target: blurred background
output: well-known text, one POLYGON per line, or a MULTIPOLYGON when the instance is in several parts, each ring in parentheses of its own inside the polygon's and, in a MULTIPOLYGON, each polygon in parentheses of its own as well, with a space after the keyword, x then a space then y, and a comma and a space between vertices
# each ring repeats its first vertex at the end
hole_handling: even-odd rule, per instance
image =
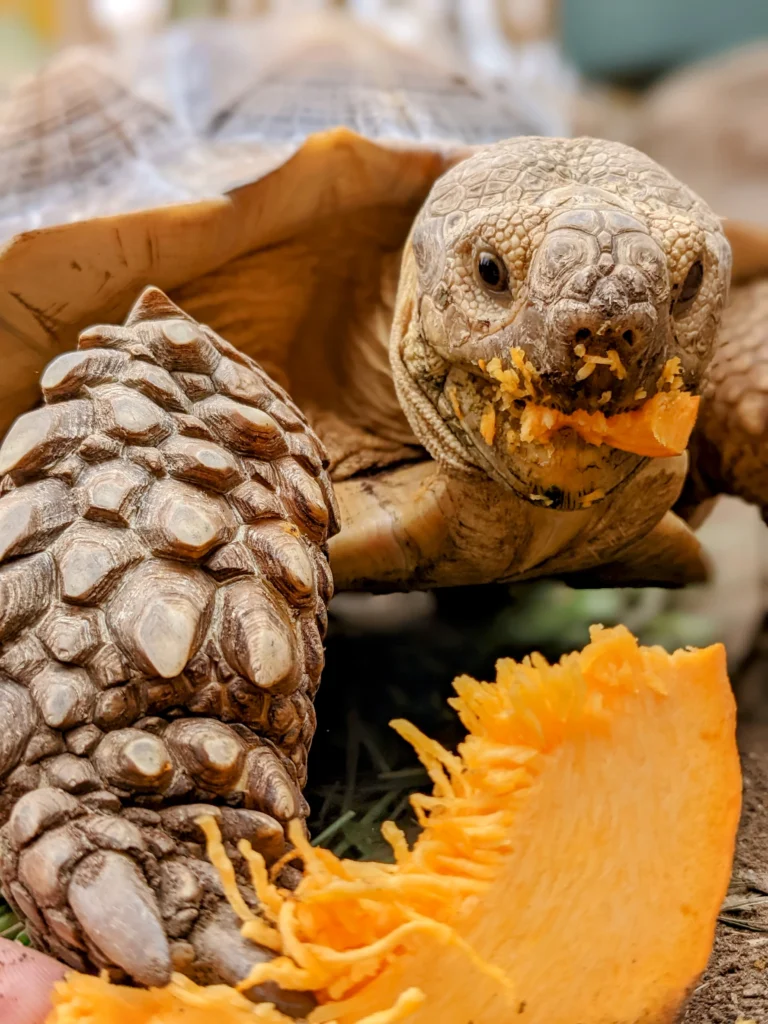
MULTIPOLYGON (((330 7, 343 8, 405 46, 415 46, 460 70, 535 97, 552 134, 592 134, 624 140, 644 149, 704 195, 720 215, 768 222, 768 2, 762 0, 340 0, 0 0, 0 91, 8 90, 65 46, 99 43, 141 46, 142 38, 172 22, 204 17, 252 19, 274 11, 294 15, 330 7)), ((310 770, 314 833, 344 853, 361 856, 380 854, 377 824, 388 815, 407 825, 407 795, 424 781, 409 752, 385 727, 390 717, 406 715, 448 743, 456 737, 446 702, 452 678, 461 671, 492 678, 494 661, 502 655, 521 656, 536 647, 552 658, 587 641, 589 623, 625 623, 645 640, 671 647, 724 640, 744 722, 768 722, 768 632, 764 623, 768 599, 768 532, 756 510, 730 499, 720 501, 700 531, 714 563, 712 583, 682 592, 655 590, 572 590, 559 582, 382 597, 341 595, 332 605, 326 672, 318 701, 319 728, 310 770)))
MULTIPOLYGON (((576 68, 585 75, 631 83, 645 83, 660 72, 768 34, 768 8, 762 0, 645 0, 640 4, 629 0, 1 0, 2 41, 0 50, 4 74, 34 64, 62 45, 95 41, 112 33, 147 30, 173 20, 199 16, 246 17, 275 11, 291 13, 336 7, 378 24, 393 37, 406 41, 433 39, 435 30, 453 37, 457 48, 472 50, 482 34, 500 33, 495 48, 502 54, 504 38, 509 43, 556 41, 576 68)), ((494 43, 488 38, 486 60, 494 43)))
POLYGON ((545 119, 551 134, 596 134, 629 142, 649 152, 708 198, 724 215, 768 222, 768 4, 763 0, 537 0, 0 0, 0 94, 66 46, 99 43, 140 44, 142 37, 165 26, 199 18, 252 19, 275 13, 293 16, 329 9, 343 10, 400 43, 422 49, 427 55, 528 95, 545 119))
POLYGON ((556 48, 575 71, 587 77, 631 86, 646 85, 658 75, 685 64, 768 35, 768 7, 763 0, 611 0, 0 0, 0 68, 4 81, 36 65, 61 46, 102 40, 114 34, 148 31, 174 20, 205 16, 241 18, 272 12, 293 13, 343 7, 355 16, 375 24, 392 37, 407 43, 449 44, 488 71, 510 72, 515 49, 524 43, 534 51, 556 48))

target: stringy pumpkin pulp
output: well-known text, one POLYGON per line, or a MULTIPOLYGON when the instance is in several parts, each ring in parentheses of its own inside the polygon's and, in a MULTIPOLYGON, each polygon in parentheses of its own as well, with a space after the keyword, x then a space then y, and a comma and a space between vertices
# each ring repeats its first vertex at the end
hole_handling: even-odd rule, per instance
MULTIPOLYGON (((322 1005, 309 1017, 312 1024, 395 1024, 495 1024, 518 1019, 529 1024, 589 1024, 674 1020, 709 956, 718 911, 728 883, 740 805, 740 774, 735 742, 735 715, 722 646, 675 652, 640 648, 626 628, 593 629, 591 644, 551 666, 537 654, 520 664, 502 659, 495 685, 459 677, 452 702, 469 734, 455 756, 404 721, 393 725, 413 745, 434 782, 433 794, 413 798, 423 830, 412 850, 393 824, 384 827, 397 859, 394 865, 341 861, 326 850, 312 848, 295 828, 293 836, 306 873, 295 895, 275 889, 259 856, 243 843, 265 916, 254 921, 236 890, 214 819, 203 820, 212 860, 221 872, 234 909, 244 918, 243 933, 279 953, 273 962, 259 965, 241 988, 272 979, 289 988, 312 989, 322 1005)), ((138 991, 76 974, 59 984, 48 1024, 287 1024, 288 1018, 223 986, 202 989, 178 975, 166 990, 138 991)))

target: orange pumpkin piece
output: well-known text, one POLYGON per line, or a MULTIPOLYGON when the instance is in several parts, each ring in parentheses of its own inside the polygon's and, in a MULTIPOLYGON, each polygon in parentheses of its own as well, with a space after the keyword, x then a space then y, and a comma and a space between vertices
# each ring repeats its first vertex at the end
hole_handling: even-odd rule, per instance
MULTIPOLYGON (((412 744, 434 780, 433 793, 413 799, 423 829, 412 850, 394 825, 384 826, 397 860, 394 865, 341 861, 325 850, 312 848, 297 830, 293 831, 306 871, 295 895, 274 888, 259 857, 243 844, 265 917, 244 923, 243 932, 283 954, 253 970, 251 984, 273 979, 287 987, 313 989, 321 1004, 310 1016, 311 1024, 469 1024, 589 1024, 675 1021, 709 956, 717 915, 728 884, 740 806, 740 772, 735 740, 735 713, 722 646, 675 652, 641 648, 625 628, 594 628, 590 645, 552 665, 536 654, 520 663, 502 659, 493 684, 460 677, 453 702, 469 735, 454 755, 405 722, 394 725, 412 744)), ((59 986, 48 1024, 289 1024, 274 1008, 249 1004, 237 991, 220 986, 203 990, 178 975, 167 989, 146 992, 113 986, 102 980, 73 974, 59 986)), ((202 821, 215 865, 225 857, 213 818, 202 821)))
POLYGON ((606 444, 618 449, 649 457, 665 457, 679 454, 685 450, 696 421, 700 398, 680 389, 667 392, 659 392, 635 410, 606 417, 600 410, 590 413, 581 409, 569 414, 539 405, 527 403, 521 418, 520 436, 523 441, 550 441, 553 434, 564 428, 571 428, 590 444, 597 445, 606 444))

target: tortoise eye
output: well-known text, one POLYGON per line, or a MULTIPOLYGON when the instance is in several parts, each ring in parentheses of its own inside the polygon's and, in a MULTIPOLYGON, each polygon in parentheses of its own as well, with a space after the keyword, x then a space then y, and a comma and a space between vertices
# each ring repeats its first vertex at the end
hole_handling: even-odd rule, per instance
POLYGON ((488 251, 483 251, 478 254, 477 261, 477 272, 484 285, 489 289, 495 292, 501 292, 507 287, 508 277, 506 267, 499 257, 488 251))
POLYGON ((703 278, 703 266, 701 261, 697 260, 692 265, 689 270, 681 289, 675 301, 674 310, 674 314, 677 316, 687 311, 697 296, 699 292, 703 278))

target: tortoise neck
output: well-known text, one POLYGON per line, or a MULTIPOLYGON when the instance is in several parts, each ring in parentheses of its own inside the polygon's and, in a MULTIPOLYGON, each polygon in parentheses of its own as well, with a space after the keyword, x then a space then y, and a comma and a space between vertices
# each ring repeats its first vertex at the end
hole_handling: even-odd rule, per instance
MULTIPOLYGON (((649 460, 628 485, 604 502, 583 510, 561 511, 534 505, 482 474, 454 474, 432 460, 342 482, 335 487, 342 521, 341 532, 328 543, 336 589, 380 592, 512 581, 580 572, 608 563, 605 582, 667 584, 700 579, 703 565, 699 545, 683 522, 664 515, 679 495, 688 462, 685 456, 649 460)), ((593 586, 600 580, 593 574, 593 586)))

